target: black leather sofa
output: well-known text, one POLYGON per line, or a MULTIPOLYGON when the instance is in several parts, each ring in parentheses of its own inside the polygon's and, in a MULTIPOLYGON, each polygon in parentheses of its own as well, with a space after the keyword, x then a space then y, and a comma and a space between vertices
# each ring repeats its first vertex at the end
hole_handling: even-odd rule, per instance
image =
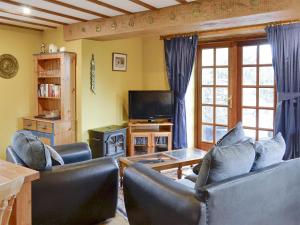
MULTIPOLYGON (((110 218, 114 217, 116 212, 118 191, 118 167, 114 160, 109 158, 91 159, 91 152, 89 146, 84 143, 72 144, 53 147, 63 158, 65 165, 61 166, 53 166, 52 170, 40 172, 41 178, 32 184, 32 225, 83 225, 96 224, 110 218)), ((12 147, 8 147, 6 154, 7 160, 25 166, 15 153, 12 147)))
POLYGON ((300 159, 295 159, 271 166, 260 171, 254 172, 217 183, 206 186, 201 191, 197 192, 192 188, 176 182, 140 164, 136 164, 126 170, 124 180, 124 192, 126 209, 130 225, 164 225, 168 224, 177 225, 285 225, 299 225, 300 221, 300 193, 299 189, 300 183, 300 159))

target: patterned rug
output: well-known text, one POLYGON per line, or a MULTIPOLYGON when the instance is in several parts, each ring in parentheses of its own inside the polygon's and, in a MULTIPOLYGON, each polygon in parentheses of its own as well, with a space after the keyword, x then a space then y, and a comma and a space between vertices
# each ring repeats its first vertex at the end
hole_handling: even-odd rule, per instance
MULTIPOLYGON (((120 186, 118 198, 118 203, 116 217, 109 220, 104 223, 98 225, 129 225, 127 218, 126 210, 125 205, 123 191, 123 190, 120 186)), ((162 171, 162 174, 175 180, 177 180, 177 170, 175 169, 172 169, 168 170, 162 171)), ((192 172, 193 174, 191 167, 188 166, 183 168, 183 177, 191 174, 192 172)))

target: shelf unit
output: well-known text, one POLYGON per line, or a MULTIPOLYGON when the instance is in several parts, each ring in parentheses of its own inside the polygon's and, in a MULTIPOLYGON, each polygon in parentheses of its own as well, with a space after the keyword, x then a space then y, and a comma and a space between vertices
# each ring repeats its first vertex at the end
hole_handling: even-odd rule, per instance
POLYGON ((138 122, 128 122, 128 156, 138 155, 143 154, 148 154, 163 151, 170 151, 172 148, 172 130, 173 124, 169 122, 156 122, 152 123, 138 122))
POLYGON ((34 55, 36 79, 36 86, 37 94, 35 100, 37 104, 37 110, 36 114, 30 117, 23 118, 23 128, 31 131, 42 140, 46 144, 54 145, 72 143, 76 142, 76 71, 76 54, 71 52, 65 52, 61 53, 37 54, 34 55), (55 116, 55 119, 50 119, 45 116, 43 119, 43 115, 51 115, 55 116), (39 115, 39 118, 34 117, 39 115))

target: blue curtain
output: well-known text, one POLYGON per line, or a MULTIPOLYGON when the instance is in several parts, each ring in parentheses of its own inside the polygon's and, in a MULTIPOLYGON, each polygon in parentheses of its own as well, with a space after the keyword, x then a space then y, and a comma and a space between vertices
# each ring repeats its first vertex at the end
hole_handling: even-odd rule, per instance
POLYGON ((173 121, 174 125, 173 130, 173 149, 187 148, 186 116, 185 99, 186 90, 188 86, 192 71, 197 48, 198 41, 198 37, 199 36, 195 35, 190 37, 179 37, 164 41, 165 54, 165 58, 167 70, 168 79, 171 90, 174 92, 174 110, 173 121))
POLYGON ((271 26, 266 28, 268 40, 272 46, 273 64, 275 74, 277 90, 277 100, 278 98, 277 109, 275 119, 275 132, 281 132, 286 142, 287 147, 284 159, 300 158, 300 24, 290 24, 292 25, 276 26, 271 26))

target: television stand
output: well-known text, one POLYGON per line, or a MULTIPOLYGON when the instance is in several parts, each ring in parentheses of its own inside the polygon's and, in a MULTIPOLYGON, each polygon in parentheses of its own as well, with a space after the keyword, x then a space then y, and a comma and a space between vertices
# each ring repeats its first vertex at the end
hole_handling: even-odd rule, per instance
POLYGON ((172 130, 173 124, 170 122, 163 122, 151 121, 150 123, 148 119, 148 122, 142 121, 130 121, 128 124, 128 150, 127 155, 130 156, 145 154, 149 154, 162 151, 168 151, 172 150, 172 130))

